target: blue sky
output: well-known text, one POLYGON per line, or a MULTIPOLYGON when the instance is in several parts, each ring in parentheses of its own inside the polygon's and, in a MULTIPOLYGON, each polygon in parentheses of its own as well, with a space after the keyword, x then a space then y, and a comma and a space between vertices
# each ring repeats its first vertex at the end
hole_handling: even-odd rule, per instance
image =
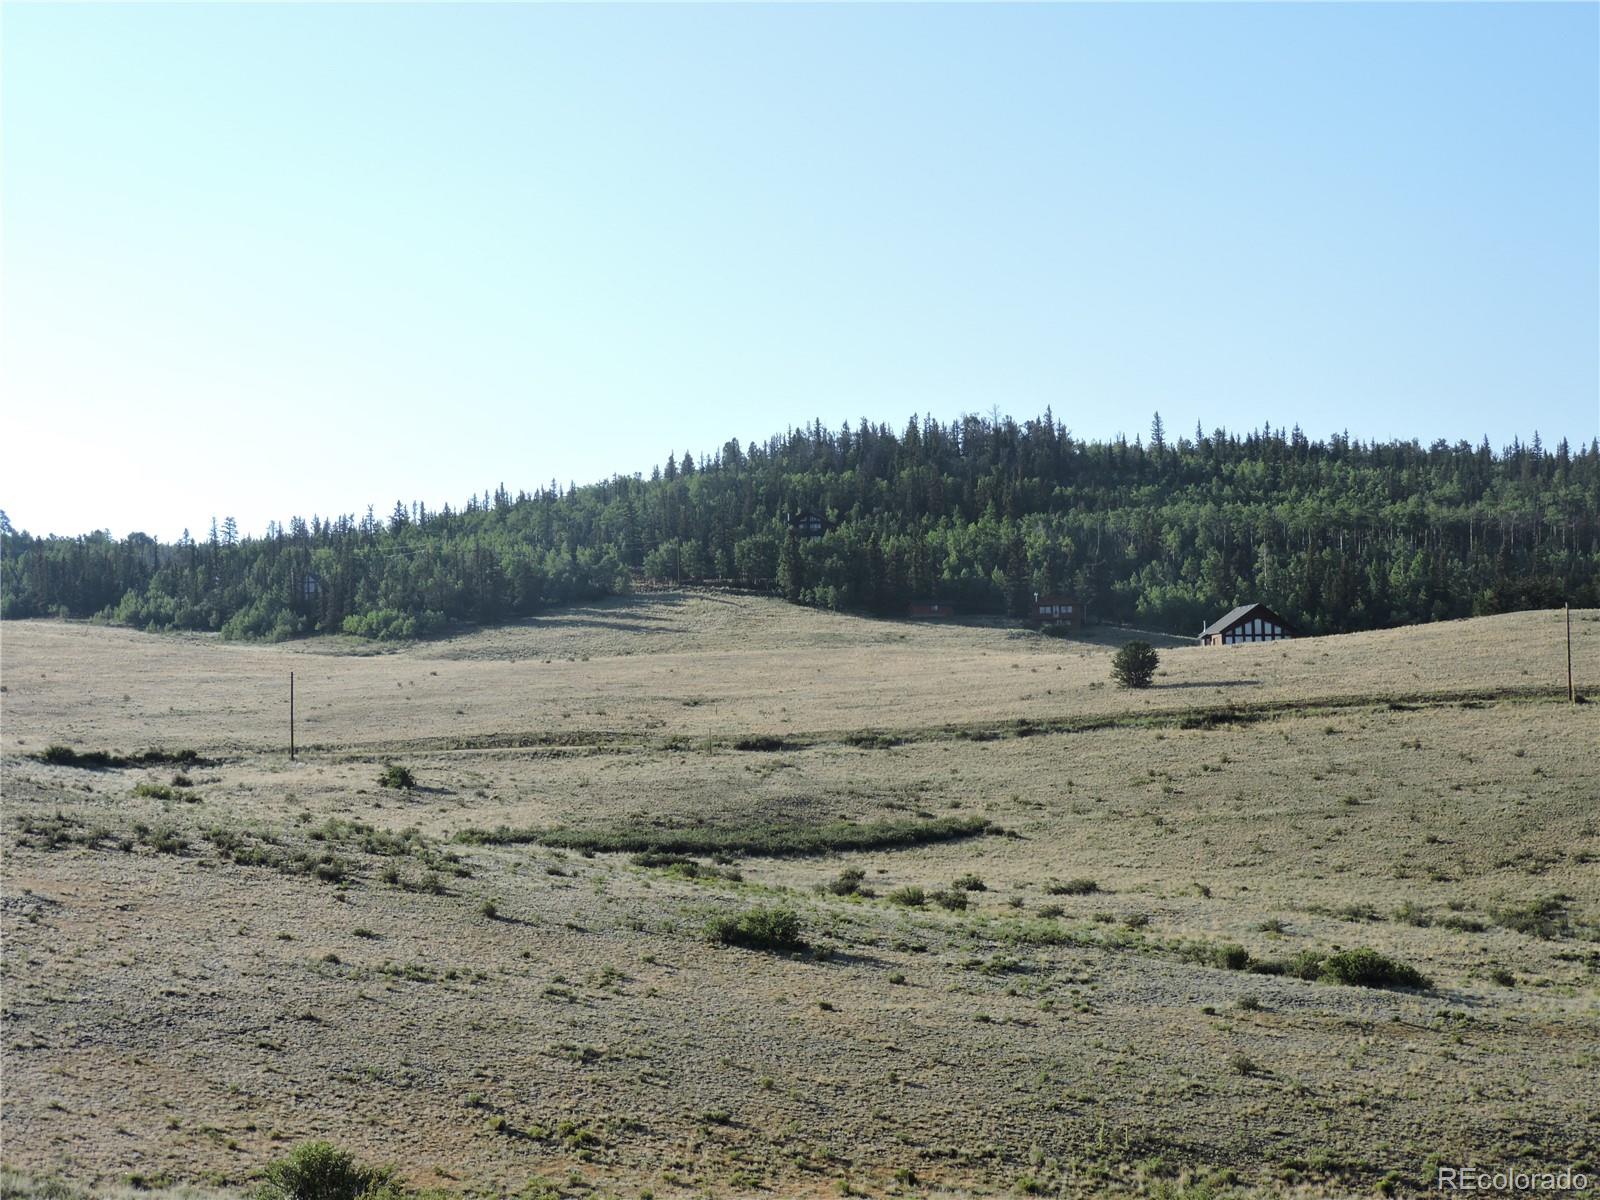
POLYGON ((0 266, 3 276, 0 376, 9 451, 0 507, 33 532, 142 529, 166 538, 232 513, 248 531, 289 515, 390 509, 397 498, 454 503, 483 488, 591 480, 801 424, 1001 410, 1030 417, 1048 406, 1080 437, 1142 432, 1160 409, 1170 430, 1288 426, 1367 437, 1591 439, 1600 425, 1600 8, 1592 4, 820 6, 7 5, 0 9, 0 266))

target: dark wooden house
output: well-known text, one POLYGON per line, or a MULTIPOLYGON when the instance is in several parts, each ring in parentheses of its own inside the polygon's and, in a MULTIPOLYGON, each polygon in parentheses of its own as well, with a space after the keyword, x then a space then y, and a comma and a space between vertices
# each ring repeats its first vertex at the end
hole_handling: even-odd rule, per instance
POLYGON ((789 527, 796 532, 797 536, 804 539, 819 538, 826 532, 827 526, 826 520, 819 514, 810 510, 804 510, 790 514, 788 520, 789 527))
POLYGON ((934 619, 946 619, 955 617, 955 611, 952 605, 947 603, 931 602, 911 604, 909 610, 909 616, 913 618, 934 619))
POLYGON ((1201 643, 1209 646, 1269 642, 1297 637, 1299 632, 1263 604, 1256 603, 1237 607, 1215 622, 1203 628, 1200 635, 1201 643))
POLYGON ((1080 629, 1084 620, 1082 606, 1072 597, 1056 594, 1048 595, 1035 595, 1032 607, 1032 616, 1035 621, 1046 624, 1065 624, 1080 629))

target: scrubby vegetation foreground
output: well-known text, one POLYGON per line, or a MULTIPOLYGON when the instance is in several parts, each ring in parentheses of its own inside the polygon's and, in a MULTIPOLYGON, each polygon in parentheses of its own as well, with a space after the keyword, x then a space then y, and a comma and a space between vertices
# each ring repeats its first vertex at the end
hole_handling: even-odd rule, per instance
POLYGON ((1538 437, 1506 447, 1308 439, 1299 429, 1168 437, 1157 415, 1148 441, 1080 442, 1048 411, 1037 421, 912 419, 901 433, 865 420, 833 432, 816 424, 746 447, 734 438, 711 454, 672 456, 647 479, 622 474, 599 484, 475 495, 461 509, 397 503, 389 516, 296 517, 257 538, 241 538, 232 520, 167 545, 140 533, 41 538, 13 530, 0 513, 0 614, 94 616, 143 629, 219 630, 230 637, 280 639, 319 631, 390 641, 432 635, 450 621, 496 622, 625 591, 634 577, 681 582, 714 579, 773 591, 792 602, 839 610, 903 614, 910 602, 951 602, 963 613, 1025 614, 1032 593, 1072 593, 1092 616, 1189 635, 1239 602, 1262 601, 1306 632, 1338 632, 1539 607, 1600 604, 1600 444, 1544 446, 1538 437), (799 536, 791 522, 802 513, 817 517, 820 537, 799 536))

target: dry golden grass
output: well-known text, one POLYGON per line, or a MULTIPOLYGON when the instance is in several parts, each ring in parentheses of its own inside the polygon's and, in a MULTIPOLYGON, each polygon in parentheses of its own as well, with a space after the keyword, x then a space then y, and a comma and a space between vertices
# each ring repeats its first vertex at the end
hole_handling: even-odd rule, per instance
MULTIPOLYGON (((236 1188, 295 1139, 321 1135, 401 1166, 414 1183, 509 1194, 539 1175, 576 1195, 838 1194, 841 1179, 873 1195, 1001 1194, 1031 1180, 1053 1195, 1148 1194, 1181 1177, 1332 1195, 1428 1183, 1429 1161, 1597 1167, 1600 1058, 1600 707, 1565 705, 1560 614, 1537 613, 1263 647, 1165 647, 1156 689, 1128 694, 1105 683, 1114 636, 1062 642, 996 624, 939 626, 832 616, 750 598, 670 595, 624 601, 382 654, 326 642, 258 648, 79 625, 7 622, 4 635, 5 1163, 103 1184, 130 1174, 236 1188), (905 849, 738 861, 739 879, 634 865, 626 855, 452 842, 467 828, 753 830, 980 815, 1005 832, 905 849), (1431 975, 1432 992, 1380 991, 1223 969, 1197 959, 1235 943, 1258 961, 1365 944, 1431 975), (707 944, 706 918, 771 903, 794 908, 822 957, 786 957, 707 944), (166 799, 174 766, 86 772, 30 758, 50 742, 106 750, 194 747, 210 760, 166 799), (347 878, 336 884, 219 854, 239 841, 274 854, 333 854, 347 878), (942 889, 977 875, 964 912, 889 903, 894 888, 942 889), (287 671, 296 671, 303 758, 284 757, 287 671), (1539 938, 1519 915, 1554 895, 1561 917, 1539 938), (419 833, 396 850, 330 819, 419 833), (416 772, 416 791, 379 788, 378 770, 392 759, 416 772), (818 890, 855 868, 870 899, 818 890), (786 739, 772 752, 733 748, 752 734, 786 739), (1089 895, 1051 891, 1071 878, 1096 882, 1089 895), (1233 723, 1195 722, 1233 705, 1233 723)), ((1600 613, 1573 621, 1580 679, 1600 679, 1600 613)))

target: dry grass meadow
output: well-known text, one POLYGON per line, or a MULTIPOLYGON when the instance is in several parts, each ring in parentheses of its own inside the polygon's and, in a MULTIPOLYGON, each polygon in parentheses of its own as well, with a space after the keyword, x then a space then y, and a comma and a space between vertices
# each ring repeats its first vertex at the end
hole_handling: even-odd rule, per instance
MULTIPOLYGON (((1106 681, 1114 634, 1064 641, 997 624, 919 624, 830 615, 750 597, 666 592, 385 652, 332 639, 266 647, 58 622, 6 622, 3 636, 3 1164, 91 1188, 185 1185, 238 1193, 293 1143, 319 1136, 398 1167, 413 1185, 479 1196, 1365 1195, 1427 1191, 1437 1163, 1600 1171, 1600 704, 1566 704, 1561 614, 1533 613, 1259 647, 1165 646, 1155 688, 1130 694, 1106 681), (1352 986, 1296 976, 1295 962, 1367 946, 1428 976, 1428 989, 1352 986), (721 945, 707 926, 764 907, 796 912, 804 951, 721 945), (89 767, 42 761, 50 744, 120 755, 193 749, 200 761, 89 767), (296 674, 300 756, 286 757, 288 672, 296 674), (379 786, 388 765, 408 767, 416 787, 379 786)), ((1600 612, 1573 614, 1579 679, 1600 685, 1600 612)))

